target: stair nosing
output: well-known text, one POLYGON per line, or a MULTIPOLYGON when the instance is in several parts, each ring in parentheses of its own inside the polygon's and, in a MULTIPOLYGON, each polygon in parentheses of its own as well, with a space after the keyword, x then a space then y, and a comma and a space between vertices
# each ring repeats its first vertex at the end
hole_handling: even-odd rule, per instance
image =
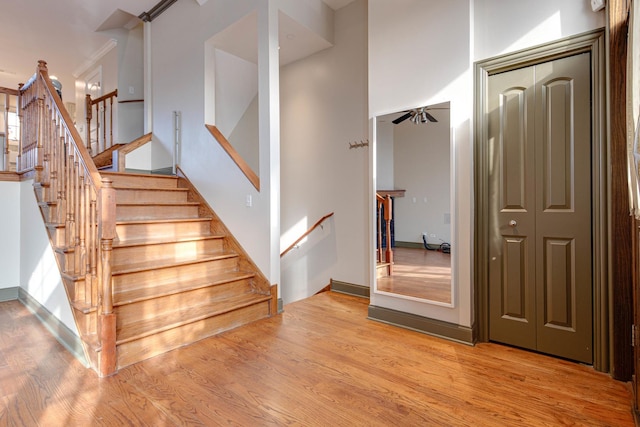
MULTIPOLYGON (((231 306, 227 306, 219 310, 214 311, 205 315, 196 316, 179 322, 174 322, 167 325, 156 327, 152 329, 120 340, 116 339, 116 346, 117 346, 141 339, 163 332, 209 318, 221 315, 243 308, 263 303, 270 300, 272 296, 253 293, 249 293, 246 295, 255 295, 259 297, 251 300, 231 306)), ((131 328, 135 323, 127 325, 127 329, 131 328)))
POLYGON ((174 187, 161 188, 163 187, 155 187, 151 188, 143 187, 128 186, 124 186, 117 184, 112 186, 118 191, 125 190, 135 190, 154 191, 158 191, 181 192, 188 192, 189 190, 185 188, 178 187, 172 188, 174 187))
POLYGON ((201 204, 198 202, 190 202, 186 201, 182 202, 155 202, 152 201, 148 202, 117 202, 116 205, 117 207, 122 206, 181 206, 187 206, 189 207, 194 206, 198 206, 201 204))
POLYGON ((119 276, 127 274, 144 272, 144 271, 168 269, 171 268, 189 265, 233 258, 239 258, 238 253, 221 253, 223 254, 210 255, 202 258, 177 261, 169 259, 162 259, 156 260, 153 262, 161 265, 152 265, 141 267, 119 270, 117 265, 112 265, 112 276, 119 276))
POLYGON ((142 246, 152 246, 165 244, 182 243, 210 240, 217 240, 224 239, 225 235, 212 234, 210 235, 175 237, 173 238, 169 237, 162 239, 154 240, 150 239, 142 240, 138 239, 124 240, 114 240, 113 245, 113 249, 120 248, 126 248, 142 246))
POLYGON ((116 221, 116 225, 138 224, 153 223, 163 224, 164 223, 187 222, 204 222, 213 220, 213 217, 195 217, 191 218, 182 218, 160 219, 155 219, 133 220, 120 220, 116 221))
POLYGON ((192 291, 206 288, 219 286, 225 284, 243 280, 250 279, 255 277, 255 273, 251 272, 237 272, 238 276, 223 278, 225 279, 213 280, 207 278, 200 283, 190 287, 185 288, 175 289, 172 291, 158 293, 151 296, 147 296, 124 300, 119 300, 118 293, 114 293, 114 298, 113 307, 118 307, 145 301, 192 291))

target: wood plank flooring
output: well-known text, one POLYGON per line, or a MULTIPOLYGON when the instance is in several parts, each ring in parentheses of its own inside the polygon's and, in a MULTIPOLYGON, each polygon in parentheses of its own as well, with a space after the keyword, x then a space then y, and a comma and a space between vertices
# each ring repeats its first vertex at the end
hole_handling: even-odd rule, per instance
POLYGON ((451 255, 436 251, 432 251, 420 248, 395 247, 394 252, 394 265, 393 275, 377 279, 377 290, 445 303, 451 303, 451 255))
POLYGON ((283 314, 242 327, 122 369, 116 376, 100 379, 90 370, 83 367, 61 346, 23 305, 16 301, 0 303, 0 426, 264 426, 296 425, 315 426, 633 426, 630 387, 582 365, 494 344, 482 344, 471 347, 365 319, 368 300, 326 291, 308 299, 287 305, 283 314))

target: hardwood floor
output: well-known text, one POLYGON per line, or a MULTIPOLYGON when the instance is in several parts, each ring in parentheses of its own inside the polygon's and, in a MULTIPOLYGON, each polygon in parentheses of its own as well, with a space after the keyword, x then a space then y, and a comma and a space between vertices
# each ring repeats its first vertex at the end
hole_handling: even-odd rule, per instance
POLYGON ((445 303, 451 303, 451 255, 436 251, 431 251, 421 248, 415 248, 395 247, 394 252, 394 268, 392 276, 377 278, 377 290, 445 303))
POLYGON ((61 346, 23 305, 16 301, 0 303, 0 426, 206 426, 225 425, 248 426, 279 425, 330 426, 633 426, 629 386, 582 365, 490 343, 471 347, 365 319, 368 300, 326 291, 308 299, 286 306, 283 314, 242 327, 122 369, 116 376, 99 379, 93 371, 84 368, 61 346))

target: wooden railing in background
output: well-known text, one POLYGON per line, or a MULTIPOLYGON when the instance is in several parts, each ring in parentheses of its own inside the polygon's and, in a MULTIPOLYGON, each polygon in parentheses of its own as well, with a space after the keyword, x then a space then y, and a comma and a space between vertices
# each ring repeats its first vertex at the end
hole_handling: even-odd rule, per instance
POLYGON ((260 182, 259 178, 253 170, 219 130, 215 125, 204 124, 205 126, 240 169, 259 192, 260 188, 260 182))
MULTIPOLYGON (((0 171, 10 171, 10 162, 9 119, 9 114, 11 110, 12 98, 17 98, 19 95, 19 91, 15 89, 0 87, 0 94, 4 99, 4 105, 5 107, 3 112, 4 122, 4 126, 2 130, 4 134, 4 142, 2 148, 2 162, 0 171)), ((17 105, 17 102, 13 103, 17 105)))
POLYGON ((64 233, 55 234, 55 245, 73 254, 71 265, 64 267, 64 280, 72 280, 74 285, 85 283, 75 290, 75 299, 72 303, 81 305, 84 310, 97 310, 97 324, 84 333, 93 337, 83 336, 83 345, 88 359, 87 339, 98 340, 97 347, 101 349, 98 356, 99 374, 105 376, 115 372, 115 319, 112 302, 111 254, 115 231, 115 190, 109 180, 101 178, 68 113, 50 81, 45 61, 39 61, 35 78, 20 89, 21 147, 19 164, 20 172, 35 171, 34 186, 40 193, 39 200, 49 206, 50 217, 45 219, 55 226, 64 226, 64 233))
POLYGON ((279 255, 282 257, 283 256, 297 246, 297 244, 305 238, 319 226, 327 219, 334 215, 334 212, 331 212, 320 219, 311 227, 297 239, 279 255))
POLYGON ((116 98, 118 93, 117 89, 100 97, 92 100, 90 94, 86 94, 85 106, 86 112, 86 137, 85 141, 89 154, 94 155, 101 153, 113 145, 113 110, 114 98, 116 98), (95 140, 92 140, 92 122, 94 122, 94 106, 95 108, 95 129, 96 133, 95 140), (95 141, 95 150, 92 148, 95 141), (108 112, 108 122, 107 119, 107 110, 108 112))
POLYGON ((378 218, 377 231, 377 262, 383 262, 383 245, 382 232, 384 226, 385 234, 385 251, 384 262, 389 263, 388 271, 391 276, 393 269, 393 254, 391 238, 392 201, 390 194, 383 197, 378 194, 376 194, 378 218))

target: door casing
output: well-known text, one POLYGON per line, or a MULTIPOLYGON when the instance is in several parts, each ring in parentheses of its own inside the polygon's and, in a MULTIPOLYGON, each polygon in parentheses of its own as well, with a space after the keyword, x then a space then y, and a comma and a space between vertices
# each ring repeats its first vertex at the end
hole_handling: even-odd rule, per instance
POLYGON ((609 372, 609 297, 610 284, 609 273, 610 253, 608 207, 609 194, 607 177, 608 173, 605 100, 605 34, 603 28, 531 48, 477 62, 475 66, 475 113, 474 188, 475 192, 474 253, 475 309, 474 337, 478 341, 489 341, 489 281, 488 277, 489 213, 488 185, 489 169, 487 118, 487 85, 489 75, 537 64, 586 52, 591 53, 592 117, 592 214, 593 304, 593 348, 594 369, 609 372))

